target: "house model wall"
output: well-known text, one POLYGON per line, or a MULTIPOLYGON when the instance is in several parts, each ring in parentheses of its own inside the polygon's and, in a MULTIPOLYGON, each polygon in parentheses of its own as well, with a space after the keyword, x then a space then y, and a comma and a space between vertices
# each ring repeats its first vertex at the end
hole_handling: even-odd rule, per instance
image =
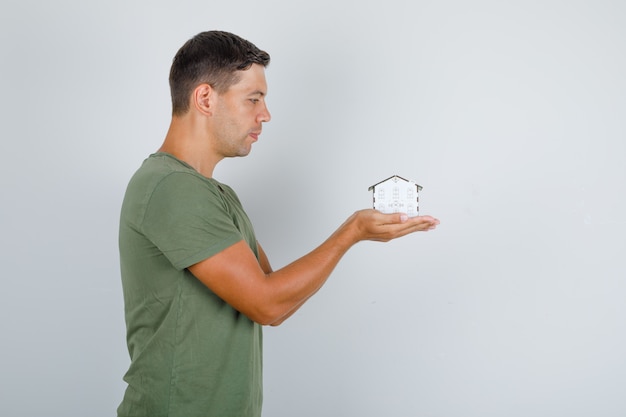
POLYGON ((424 188, 412 181, 408 180, 396 175, 394 175, 374 185, 370 186, 368 190, 372 191, 373 197, 373 208, 384 213, 398 213, 396 212, 406 213, 410 218, 419 215, 419 191, 424 188))

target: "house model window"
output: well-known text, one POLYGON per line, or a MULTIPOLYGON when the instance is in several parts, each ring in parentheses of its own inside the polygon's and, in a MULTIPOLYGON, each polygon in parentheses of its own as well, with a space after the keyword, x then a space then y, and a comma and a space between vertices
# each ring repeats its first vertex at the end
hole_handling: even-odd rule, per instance
POLYGON ((406 213, 410 218, 419 215, 419 191, 424 188, 412 181, 408 180, 396 175, 394 175, 374 185, 370 186, 368 190, 372 191, 373 195, 373 208, 384 213, 406 213))

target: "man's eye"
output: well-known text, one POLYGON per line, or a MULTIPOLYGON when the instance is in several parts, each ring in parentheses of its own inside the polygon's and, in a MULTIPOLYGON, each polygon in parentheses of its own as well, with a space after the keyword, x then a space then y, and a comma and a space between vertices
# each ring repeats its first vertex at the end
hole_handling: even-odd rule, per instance
POLYGON ((254 98, 249 100, 254 104, 258 103, 259 101, 259 99, 254 98))

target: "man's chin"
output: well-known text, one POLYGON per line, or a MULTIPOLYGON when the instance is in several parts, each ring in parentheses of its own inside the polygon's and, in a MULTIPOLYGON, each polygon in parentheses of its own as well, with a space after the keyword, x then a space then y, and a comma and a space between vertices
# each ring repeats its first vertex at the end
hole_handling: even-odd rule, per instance
POLYGON ((246 149, 241 149, 232 157, 244 157, 249 155, 251 151, 251 147, 250 147, 246 149))

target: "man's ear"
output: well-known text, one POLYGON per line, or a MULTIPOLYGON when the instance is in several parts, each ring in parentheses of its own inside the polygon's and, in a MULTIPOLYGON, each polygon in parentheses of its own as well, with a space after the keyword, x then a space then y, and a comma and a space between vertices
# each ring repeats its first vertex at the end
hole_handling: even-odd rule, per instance
POLYGON ((212 115, 212 111, 214 106, 214 102, 216 93, 214 89, 208 84, 204 83, 197 86, 194 90, 191 97, 192 102, 191 105, 198 111, 206 115, 212 115))

